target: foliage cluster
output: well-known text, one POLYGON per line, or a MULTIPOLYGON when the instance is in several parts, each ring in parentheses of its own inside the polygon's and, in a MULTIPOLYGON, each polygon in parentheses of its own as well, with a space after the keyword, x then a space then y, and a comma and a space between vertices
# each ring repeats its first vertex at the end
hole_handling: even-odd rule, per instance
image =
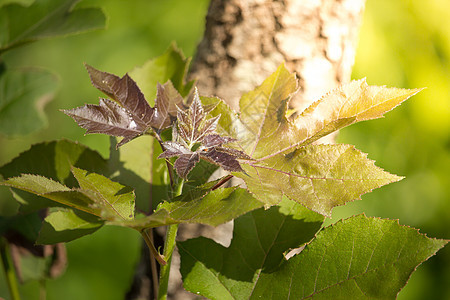
MULTIPOLYGON (((19 217, 3 218, 2 231, 17 231, 40 244, 53 244, 70 241, 94 232, 104 225, 116 225, 138 230, 161 265, 160 298, 166 297, 168 274, 164 265, 170 261, 175 241, 168 234, 163 256, 154 248, 149 232, 154 227, 169 226, 168 233, 176 233, 177 223, 198 223, 215 226, 235 219, 233 240, 229 247, 224 247, 204 237, 177 244, 182 258, 181 270, 185 289, 212 299, 251 298, 271 295, 272 298, 345 297, 391 298, 396 296, 417 266, 445 245, 447 241, 427 238, 414 229, 402 226, 397 222, 358 215, 321 229, 325 216, 330 216, 333 208, 354 200, 375 188, 402 179, 384 171, 351 145, 322 145, 314 143, 321 137, 356 122, 378 118, 419 91, 371 86, 363 80, 354 81, 329 92, 295 118, 286 115, 289 99, 297 89, 296 78, 282 65, 256 89, 242 96, 239 113, 234 112, 220 98, 200 97, 192 82, 186 83, 184 78, 189 62, 173 46, 161 56, 121 77, 87 66, 92 84, 112 99, 100 99, 99 105, 87 104, 82 107, 63 111, 90 133, 100 133, 123 138, 118 144, 112 137, 110 159, 105 159, 89 148, 67 140, 61 140, 38 144, 0 168, 0 173, 5 179, 1 184, 12 188, 14 197, 20 204, 19 217), (39 226, 39 210, 51 207, 36 238, 36 225, 24 229, 23 223, 31 221, 39 226), (230 171, 229 175, 212 181, 208 180, 217 167, 230 171), (233 176, 240 178, 245 186, 222 187, 233 176), (300 252, 289 260, 285 256, 291 249, 300 247, 300 252), (158 91, 152 108, 151 92, 155 85, 158 91), (152 185, 150 202, 148 198, 148 185, 152 185)), ((48 276, 55 262, 45 261, 37 276, 48 276)))

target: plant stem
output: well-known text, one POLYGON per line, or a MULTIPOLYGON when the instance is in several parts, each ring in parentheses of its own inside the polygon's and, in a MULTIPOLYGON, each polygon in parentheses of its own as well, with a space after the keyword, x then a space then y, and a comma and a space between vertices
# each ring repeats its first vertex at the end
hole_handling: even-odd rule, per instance
POLYGON ((222 186, 223 185, 230 180, 233 176, 233 175, 229 174, 231 175, 228 175, 224 177, 213 187, 212 188, 211 190, 215 190, 222 186))
MULTIPOLYGON (((166 265, 161 266, 160 271, 160 280, 159 285, 158 300, 167 299, 168 287, 172 255, 175 248, 176 242, 176 237, 178 228, 178 224, 177 224, 167 226, 166 236, 165 239, 163 256, 167 263, 166 265)), ((180 178, 178 184, 174 188, 173 198, 181 195, 183 187, 184 180, 180 178)))
POLYGON ((167 263, 163 256, 162 257, 154 246, 152 241, 149 236, 146 230, 142 231, 141 233, 149 249, 151 256, 152 256, 162 265, 166 265, 167 263))
MULTIPOLYGON (((156 263, 155 258, 154 256, 150 256, 151 272, 152 276, 153 288, 154 299, 156 299, 158 294, 159 285, 158 278, 158 272, 156 263)), ((151 228, 147 230, 147 232, 149 237, 152 242, 152 244, 154 243, 153 228, 151 228)))
POLYGON ((8 251, 8 246, 6 241, 2 238, 0 242, 0 248, 2 263, 5 274, 6 279, 10 293, 11 297, 11 299, 16 300, 20 300, 20 295, 19 293, 17 280, 14 269, 9 258, 8 251))

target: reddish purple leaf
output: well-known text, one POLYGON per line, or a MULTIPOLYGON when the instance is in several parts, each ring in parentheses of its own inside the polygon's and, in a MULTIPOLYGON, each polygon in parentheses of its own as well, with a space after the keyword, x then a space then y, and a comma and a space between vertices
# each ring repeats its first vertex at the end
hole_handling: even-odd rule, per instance
POLYGON ((249 160, 253 160, 251 157, 244 152, 233 148, 223 147, 216 147, 217 150, 221 152, 227 153, 233 156, 238 159, 249 160))
POLYGON ((199 160, 201 158, 219 166, 228 171, 243 171, 238 160, 239 159, 251 160, 249 156, 240 150, 224 147, 221 145, 236 141, 235 139, 225 136, 221 136, 215 132, 220 118, 220 115, 208 119, 199 97, 197 89, 195 89, 193 99, 189 109, 185 111, 178 109, 177 116, 177 126, 174 126, 172 132, 172 141, 163 143, 164 151, 158 158, 168 158, 178 156, 179 158, 175 161, 174 166, 179 176, 186 178, 188 174, 199 160))
POLYGON ((161 130, 170 127, 174 120, 176 120, 178 108, 185 109, 184 102, 183 104, 184 99, 173 86, 173 84, 169 81, 162 85, 158 83, 157 89, 157 93, 153 115, 151 121, 151 126, 157 130, 161 130))
POLYGON ((140 124, 141 127, 149 127, 153 113, 153 109, 149 104, 135 82, 126 74, 122 78, 106 72, 102 72, 88 65, 86 67, 90 76, 92 84, 97 88, 109 96, 127 110, 135 122, 140 124))
POLYGON ((112 101, 105 99, 100 99, 100 105, 86 104, 85 106, 76 108, 69 110, 63 110, 63 112, 74 119, 80 127, 86 129, 86 133, 101 133, 113 136, 121 136, 125 138, 119 143, 119 145, 123 144, 140 135, 146 128, 135 122, 124 108, 112 101))
POLYGON ((217 134, 208 134, 210 135, 206 135, 203 139, 202 144, 204 147, 215 147, 235 141, 237 141, 233 138, 225 136, 221 136, 217 134))
POLYGON ((174 167, 176 171, 179 176, 186 179, 188 174, 193 168, 195 164, 199 162, 200 158, 199 154, 197 152, 193 152, 189 154, 184 154, 180 155, 178 159, 174 162, 174 167))
POLYGON ((206 113, 201 104, 197 89, 195 89, 194 93, 194 97, 192 103, 187 111, 183 111, 179 110, 177 115, 178 123, 179 133, 182 139, 185 140, 188 145, 192 145, 201 141, 205 136, 214 132, 217 127, 218 121, 221 116, 217 116, 206 120, 206 113))
POLYGON ((232 155, 228 153, 220 151, 220 148, 214 148, 206 152, 202 152, 200 153, 201 157, 213 163, 218 165, 224 169, 228 171, 237 172, 243 172, 243 170, 240 165, 235 156, 232 155))
POLYGON ((154 109, 150 106, 137 85, 127 74, 121 78, 113 74, 100 71, 88 65, 86 65, 93 86, 100 90, 112 98, 115 102, 105 99, 100 99, 100 105, 96 105, 88 104, 84 106, 70 110, 62 110, 68 115, 72 117, 79 125, 87 130, 87 133, 101 133, 116 136, 121 136, 125 138, 116 146, 118 147, 138 136, 143 134, 152 129, 159 135, 161 130, 169 127, 176 119, 177 113, 181 112, 186 109, 183 98, 169 81, 162 85, 158 84, 157 96, 154 109))

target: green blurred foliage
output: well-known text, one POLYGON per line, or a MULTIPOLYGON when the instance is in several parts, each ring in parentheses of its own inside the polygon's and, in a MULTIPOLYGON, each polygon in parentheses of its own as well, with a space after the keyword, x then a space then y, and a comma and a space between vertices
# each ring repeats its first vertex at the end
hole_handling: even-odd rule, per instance
MULTIPOLYGON (((414 227, 431 237, 450 238, 450 157, 449 153, 450 145, 450 2, 446 0, 417 1, 413 0, 392 1, 388 0, 367 0, 366 9, 360 34, 355 65, 353 71, 353 78, 367 77, 368 83, 372 85, 383 85, 407 88, 428 87, 388 114, 385 119, 360 123, 341 130, 338 142, 355 144, 357 148, 369 154, 369 158, 374 159, 377 165, 392 173, 405 176, 404 180, 379 189, 362 197, 363 201, 357 201, 346 206, 335 209, 331 222, 364 211, 367 215, 385 218, 399 219, 400 223, 414 227)), ((450 299, 450 248, 446 247, 439 252, 437 256, 428 261, 413 274, 410 282, 399 295, 399 299, 450 299)))
MULTIPOLYGON (((387 118, 354 125, 341 131, 338 142, 354 144, 387 171, 407 177, 403 181, 384 187, 364 196, 362 200, 335 209, 331 222, 361 212, 371 216, 399 219, 400 223, 415 227, 432 237, 450 238, 450 154, 450 2, 443 0, 420 1, 416 0, 367 0, 353 78, 367 77, 368 84, 409 88, 428 87, 400 107, 387 114, 387 118)), ((60 75, 61 85, 55 99, 45 109, 49 119, 49 129, 17 139, 0 136, 0 164, 4 164, 34 143, 65 137, 82 143, 107 155, 109 142, 107 136, 95 135, 83 136, 84 130, 58 110, 96 102, 101 93, 91 86, 83 61, 101 70, 121 75, 164 51, 174 40, 187 56, 192 56, 202 35, 208 0, 130 0, 126 1, 84 0, 78 6, 101 6, 109 18, 107 29, 70 37, 37 42, 5 54, 3 58, 8 67, 40 66, 54 71, 60 75)), ((106 226, 93 235, 68 243, 69 266, 67 272, 60 279, 48 281, 48 299, 123 299, 123 295, 130 283, 139 251, 139 237, 130 230, 106 226)), ((450 299, 450 248, 446 247, 414 273, 408 285, 399 295, 399 299, 450 299)), ((29 283, 20 288, 24 299, 37 299, 39 286, 35 283, 29 283)), ((2 273, 0 274, 0 297, 8 297, 2 273)))
MULTIPOLYGON (((59 110, 72 108, 88 103, 98 103, 98 97, 104 96, 90 84, 89 76, 83 64, 85 62, 95 67, 121 76, 135 67, 143 64, 149 59, 162 54, 174 40, 187 56, 192 56, 202 37, 208 0, 135 0, 121 1, 99 0, 83 0, 76 7, 102 7, 108 18, 106 30, 98 30, 75 36, 44 40, 21 47, 4 54, 2 58, 8 68, 34 66, 48 69, 59 75, 61 84, 54 100, 46 106, 45 111, 48 117, 49 128, 17 139, 0 135, 0 165, 4 164, 34 144, 39 142, 64 138, 78 141, 98 151, 105 157, 109 155, 109 140, 107 136, 97 135, 84 136, 84 130, 79 127, 59 110)), ((65 274, 60 278, 47 281, 47 299, 123 299, 131 283, 140 252, 140 236, 131 230, 124 228, 108 226, 89 236, 67 243, 69 265, 65 274)), ((19 288, 23 299, 39 299, 39 283, 29 282, 19 288)), ((3 272, 0 272, 0 297, 9 298, 3 272)), ((2 187, 0 191, 0 197, 9 196, 8 190, 2 187)), ((12 1, 0 0, 0 5, 12 1)), ((13 1, 24 3, 29 1, 13 1)))

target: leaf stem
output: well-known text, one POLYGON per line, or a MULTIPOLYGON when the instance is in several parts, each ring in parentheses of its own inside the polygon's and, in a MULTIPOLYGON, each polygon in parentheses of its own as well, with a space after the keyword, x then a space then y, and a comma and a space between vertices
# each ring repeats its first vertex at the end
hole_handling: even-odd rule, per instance
POLYGON ((151 256, 152 256, 162 265, 166 265, 167 263, 167 262, 164 258, 157 250, 154 246, 149 235, 148 234, 147 229, 146 229, 141 232, 141 233, 149 249, 151 256))
POLYGON ((217 184, 213 186, 211 190, 215 190, 223 185, 231 179, 234 176, 230 174, 226 176, 221 179, 217 184))
MULTIPOLYGON (((163 256, 167 263, 166 265, 161 266, 160 273, 160 279, 158 296, 157 300, 167 299, 168 287, 169 278, 172 256, 176 243, 176 238, 178 227, 178 223, 173 225, 169 225, 167 228, 165 240, 163 256)), ((174 197, 181 195, 184 183, 183 179, 179 178, 178 184, 174 187, 173 196, 174 197)))
POLYGON ((5 239, 2 238, 0 242, 0 247, 1 257, 3 268, 8 286, 11 297, 11 299, 16 300, 20 300, 20 295, 19 293, 17 279, 15 273, 14 268, 11 263, 11 261, 8 254, 8 245, 5 239))

